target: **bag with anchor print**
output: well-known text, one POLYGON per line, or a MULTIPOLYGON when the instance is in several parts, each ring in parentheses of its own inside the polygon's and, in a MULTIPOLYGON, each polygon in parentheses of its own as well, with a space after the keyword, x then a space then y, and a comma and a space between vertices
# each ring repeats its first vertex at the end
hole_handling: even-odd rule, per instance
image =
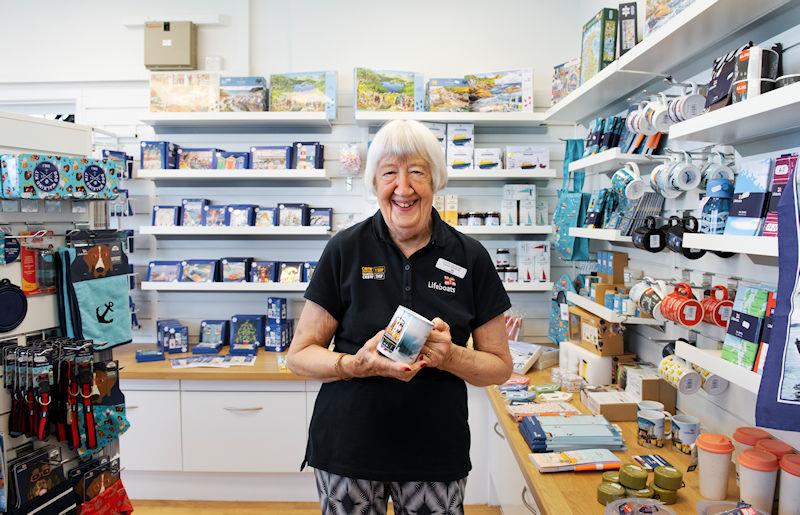
POLYGON ((62 326, 70 337, 94 340, 94 350, 103 350, 132 341, 131 313, 129 306, 129 272, 128 259, 124 252, 121 239, 115 231, 98 231, 94 232, 81 232, 68 238, 68 247, 59 248, 60 265, 59 272, 61 289, 60 296, 60 311, 62 315, 62 326))

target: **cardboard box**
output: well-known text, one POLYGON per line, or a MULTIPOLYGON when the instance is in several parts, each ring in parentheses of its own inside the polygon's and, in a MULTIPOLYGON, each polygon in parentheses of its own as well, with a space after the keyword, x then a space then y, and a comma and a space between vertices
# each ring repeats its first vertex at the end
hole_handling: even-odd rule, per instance
POLYGON ((623 325, 610 323, 591 313, 576 306, 569 306, 570 316, 570 337, 582 347, 601 356, 616 356, 624 354, 624 341, 622 333, 623 325), (574 327, 579 320, 580 333, 574 327))
MULTIPOLYGON (((624 270, 628 265, 629 258, 627 253, 619 252, 614 252, 602 251, 597 253, 598 259, 598 275, 601 279, 601 283, 612 284, 624 284, 624 270)), ((599 301, 602 305, 602 300, 599 301)))
POLYGON ((629 421, 637 420, 638 402, 635 398, 625 391, 615 386, 605 386, 588 388, 581 391, 581 401, 593 414, 602 415, 610 422, 629 421))
POLYGON ((633 397, 638 400, 649 400, 661 402, 665 406, 665 410, 673 414, 675 413, 676 407, 677 390, 665 380, 658 375, 658 370, 655 365, 643 364, 641 365, 624 365, 620 367, 621 371, 621 376, 625 377, 625 390, 633 397))
POLYGON ((614 292, 618 291, 622 293, 626 293, 626 289, 620 280, 620 283, 612 283, 608 284, 601 282, 594 285, 594 295, 593 300, 600 305, 604 305, 605 297, 606 292, 610 291, 614 292))
POLYGON ((531 226, 536 224, 536 202, 535 198, 530 198, 519 201, 519 225, 524 225, 531 226))
POLYGON ((503 165, 502 156, 502 149, 498 148, 476 148, 474 151, 474 168, 482 170, 497 169, 501 169, 503 165))
POLYGON ((508 226, 513 226, 518 225, 518 206, 516 200, 503 200, 501 203, 501 225, 508 226))

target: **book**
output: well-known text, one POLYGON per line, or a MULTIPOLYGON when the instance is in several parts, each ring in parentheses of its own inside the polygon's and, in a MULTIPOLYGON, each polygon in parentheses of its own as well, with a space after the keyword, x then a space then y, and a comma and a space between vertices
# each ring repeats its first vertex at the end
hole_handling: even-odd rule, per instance
POLYGON ((572 451, 565 451, 557 453, 535 453, 529 454, 529 459, 540 473, 547 473, 567 471, 584 471, 607 470, 619 469, 621 465, 621 461, 612 452, 607 449, 600 448, 598 449, 587 449, 572 451))

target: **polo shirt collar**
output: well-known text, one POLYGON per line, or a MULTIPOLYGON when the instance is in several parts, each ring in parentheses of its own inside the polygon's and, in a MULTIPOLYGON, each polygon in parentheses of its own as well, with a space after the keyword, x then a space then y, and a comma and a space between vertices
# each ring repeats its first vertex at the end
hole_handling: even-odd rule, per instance
MULTIPOLYGON (((433 224, 431 241, 430 244, 440 247, 444 247, 450 240, 451 236, 448 225, 440 217, 436 210, 432 207, 432 218, 433 224)), ((372 219, 373 228, 377 237, 386 242, 394 244, 387 225, 382 216, 382 212, 378 209, 372 219)))

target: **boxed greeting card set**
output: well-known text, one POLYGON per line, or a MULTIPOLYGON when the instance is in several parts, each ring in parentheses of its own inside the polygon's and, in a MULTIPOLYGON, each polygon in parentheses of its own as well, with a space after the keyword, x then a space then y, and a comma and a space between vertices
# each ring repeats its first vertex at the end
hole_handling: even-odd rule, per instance
POLYGON ((324 165, 324 145, 318 142, 295 142, 291 145, 250 146, 249 151, 226 151, 215 147, 193 148, 186 148, 167 141, 142 141, 140 153, 140 169, 198 169, 202 170, 261 169, 281 170, 286 169, 322 169, 324 165))
POLYGON ((322 207, 311 207, 303 203, 283 203, 275 207, 268 207, 246 204, 217 205, 212 203, 207 199, 183 199, 180 205, 157 205, 152 208, 152 225, 165 227, 178 226, 221 226, 238 227, 253 226, 257 227, 274 226, 305 226, 332 227, 332 208, 322 207))

